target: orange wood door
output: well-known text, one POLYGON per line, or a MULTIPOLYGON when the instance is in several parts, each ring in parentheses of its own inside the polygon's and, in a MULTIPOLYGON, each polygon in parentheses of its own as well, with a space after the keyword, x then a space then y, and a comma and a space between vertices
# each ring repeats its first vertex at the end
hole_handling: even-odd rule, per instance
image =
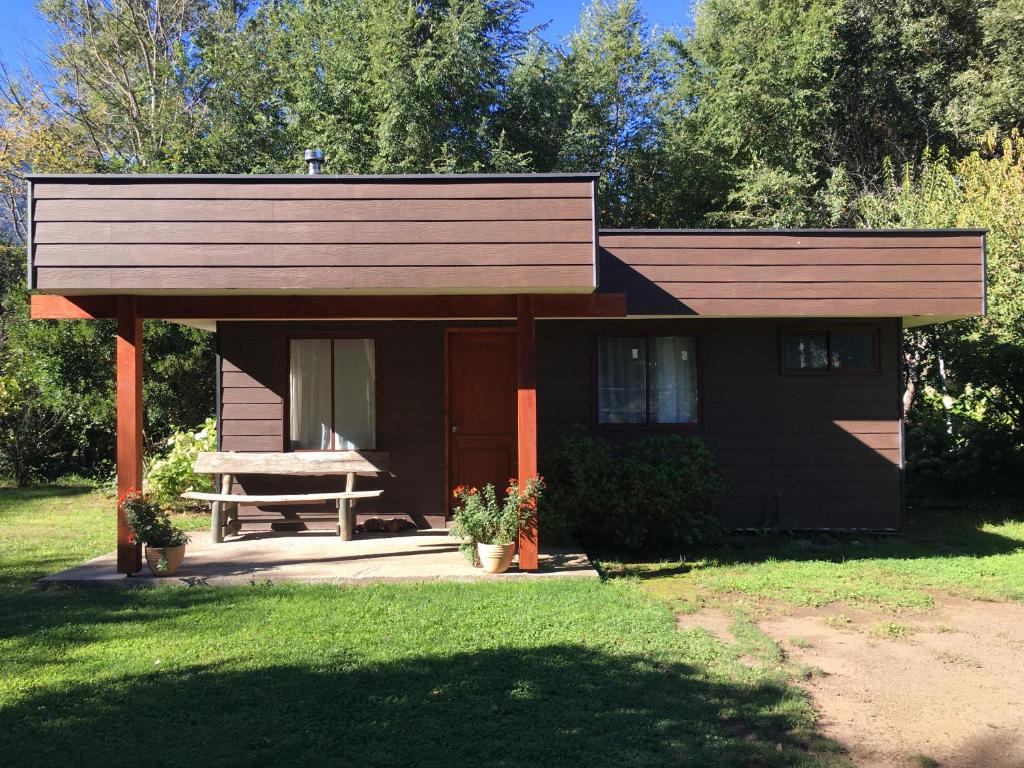
POLYGON ((448 486, 449 514, 454 502, 450 491, 460 484, 479 487, 492 482, 500 496, 510 478, 516 475, 517 451, 517 419, 516 336, 512 329, 453 331, 448 335, 448 486))

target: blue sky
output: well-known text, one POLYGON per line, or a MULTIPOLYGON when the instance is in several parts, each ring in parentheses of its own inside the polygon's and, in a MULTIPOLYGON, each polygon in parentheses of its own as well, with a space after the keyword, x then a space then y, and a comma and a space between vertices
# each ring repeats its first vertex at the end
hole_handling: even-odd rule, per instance
MULTIPOLYGON (((526 24, 531 25, 551 22, 546 34, 549 39, 558 39, 571 32, 576 25, 582 9, 590 4, 588 0, 534 0, 536 7, 527 15, 526 24)), ((675 25, 688 26, 692 21, 692 7, 695 0, 640 0, 640 4, 651 23, 663 27, 675 25)))
POLYGON ((15 71, 19 69, 26 63, 35 68, 43 57, 47 27, 40 17, 35 6, 35 0, 0 0, 0 59, 15 71))
MULTIPOLYGON (((41 20, 35 6, 37 0, 0 0, 0 59, 13 69, 18 71, 25 63, 35 70, 43 59, 47 32, 46 24, 41 20)), ((576 25, 581 9, 588 3, 580 0, 535 0, 535 8, 526 16, 525 23, 529 26, 550 23, 545 35, 550 39, 559 39, 571 31, 576 25)), ((641 0, 642 7, 652 23, 664 27, 675 25, 685 26, 692 22, 692 0, 641 0)))

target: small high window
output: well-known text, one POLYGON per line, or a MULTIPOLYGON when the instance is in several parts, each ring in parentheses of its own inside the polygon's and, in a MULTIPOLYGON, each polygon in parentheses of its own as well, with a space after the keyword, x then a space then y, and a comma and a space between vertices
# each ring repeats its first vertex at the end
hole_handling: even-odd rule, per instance
POLYGON ((289 443, 292 450, 340 450, 371 449, 375 447, 376 416, 375 393, 375 352, 373 339, 333 338, 296 338, 290 340, 289 361, 289 443))
POLYGON ((634 425, 638 426, 692 424, 698 422, 698 395, 696 338, 682 336, 632 336, 628 337, 599 337, 597 344, 597 422, 603 425, 634 425))
POLYGON ((863 373, 879 371, 878 334, 877 329, 833 329, 821 330, 785 329, 782 334, 782 370, 787 373, 863 373))

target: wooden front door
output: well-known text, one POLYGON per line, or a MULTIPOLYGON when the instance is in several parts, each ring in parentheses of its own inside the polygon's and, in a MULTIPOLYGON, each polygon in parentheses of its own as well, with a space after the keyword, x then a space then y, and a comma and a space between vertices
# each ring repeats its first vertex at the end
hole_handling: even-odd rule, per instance
POLYGON ((517 452, 517 410, 516 335, 513 329, 455 329, 448 333, 447 379, 448 403, 448 514, 456 501, 452 497, 452 489, 460 485, 481 487, 490 482, 501 496, 509 478, 516 476, 517 452))

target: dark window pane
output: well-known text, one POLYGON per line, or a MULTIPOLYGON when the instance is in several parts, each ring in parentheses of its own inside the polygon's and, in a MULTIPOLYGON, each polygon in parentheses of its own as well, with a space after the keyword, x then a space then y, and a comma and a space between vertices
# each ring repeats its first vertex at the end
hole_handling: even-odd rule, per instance
POLYGON ((598 373, 597 392, 598 422, 604 424, 642 424, 646 422, 646 351, 644 338, 603 337, 598 339, 598 373))
POLYGON ((692 337, 655 337, 650 339, 651 370, 650 377, 650 397, 651 423, 664 424, 678 424, 695 423, 697 419, 697 389, 696 340, 692 337))
POLYGON ((872 369, 876 366, 875 345, 875 333, 833 333, 831 337, 831 364, 833 368, 872 369))
POLYGON ((824 370, 828 368, 828 339, 825 333, 819 334, 788 334, 784 336, 784 365, 785 369, 802 370, 824 370))

